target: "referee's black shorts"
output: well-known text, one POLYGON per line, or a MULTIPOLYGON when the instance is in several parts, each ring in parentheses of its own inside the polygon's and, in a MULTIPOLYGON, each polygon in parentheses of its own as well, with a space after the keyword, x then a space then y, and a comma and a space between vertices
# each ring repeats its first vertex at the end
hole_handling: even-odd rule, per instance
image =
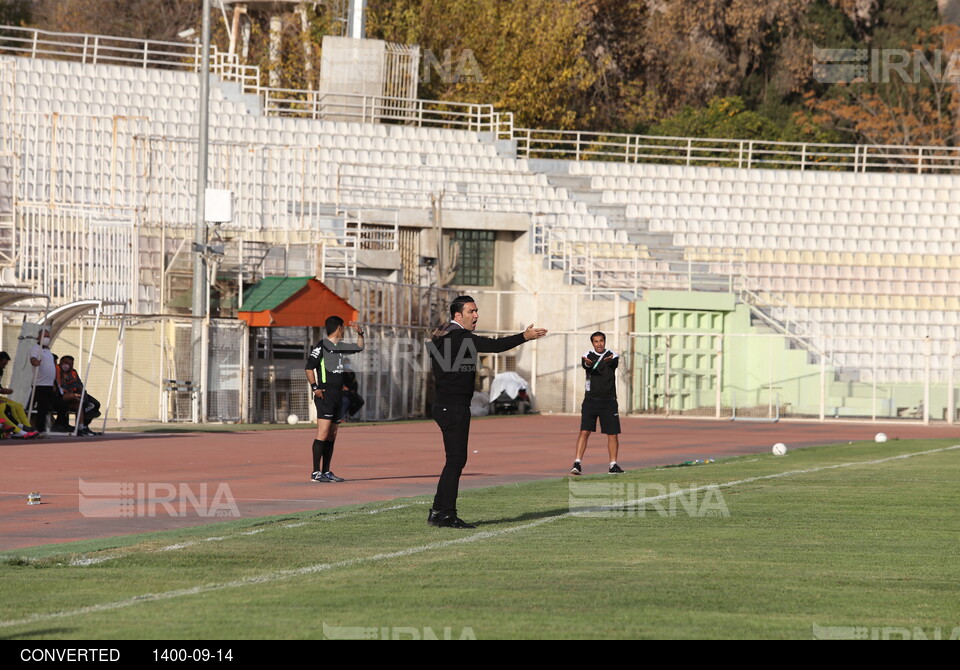
POLYGON ((323 388, 323 399, 314 394, 314 401, 318 419, 327 420, 337 423, 341 422, 343 407, 342 397, 343 399, 342 389, 323 388))
POLYGON ((581 430, 595 432, 597 421, 599 419, 601 434, 616 435, 621 433, 617 398, 606 399, 584 398, 581 410, 581 430))

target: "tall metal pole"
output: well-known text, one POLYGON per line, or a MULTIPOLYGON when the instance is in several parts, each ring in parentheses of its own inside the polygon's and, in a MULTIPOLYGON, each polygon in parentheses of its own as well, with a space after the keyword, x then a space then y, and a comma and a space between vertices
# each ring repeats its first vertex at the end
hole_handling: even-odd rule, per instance
POLYGON ((365 25, 367 0, 350 0, 347 33, 350 38, 357 39, 364 39, 366 36, 366 27, 365 25))
POLYGON ((205 354, 203 344, 203 329, 209 291, 205 259, 207 236, 205 213, 205 197, 207 186, 207 154, 208 150, 209 94, 210 0, 203 0, 202 21, 202 48, 199 72, 200 93, 198 126, 199 130, 197 161, 197 180, 192 309, 193 379, 196 395, 197 415, 202 423, 207 415, 205 410, 206 382, 202 377, 203 369, 202 360, 205 354))

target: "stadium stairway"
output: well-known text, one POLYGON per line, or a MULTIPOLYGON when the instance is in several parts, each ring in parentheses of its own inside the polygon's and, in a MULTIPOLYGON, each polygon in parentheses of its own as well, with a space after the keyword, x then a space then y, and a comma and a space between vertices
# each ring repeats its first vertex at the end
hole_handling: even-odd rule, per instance
MULTIPOLYGON (((550 170, 543 172, 549 184, 558 190, 562 189, 575 201, 584 205, 589 213, 606 221, 610 228, 623 232, 628 244, 645 248, 652 260, 661 262, 661 267, 669 273, 684 277, 688 290, 703 291, 727 290, 728 280, 712 271, 712 266, 709 262, 689 261, 683 247, 674 244, 674 234, 651 230, 645 218, 628 219, 626 205, 606 202, 603 189, 594 188, 591 177, 587 175, 569 174, 550 170)), ((610 288, 619 288, 614 277, 610 277, 610 288)), ((604 262, 602 258, 596 258, 595 262, 604 262)))

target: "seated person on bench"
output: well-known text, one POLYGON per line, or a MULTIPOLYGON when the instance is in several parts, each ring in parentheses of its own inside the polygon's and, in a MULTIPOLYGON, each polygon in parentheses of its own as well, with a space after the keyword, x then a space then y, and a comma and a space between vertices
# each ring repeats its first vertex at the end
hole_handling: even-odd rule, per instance
POLYGON ((32 428, 22 404, 14 401, 6 396, 13 393, 13 389, 2 387, 2 375, 5 368, 11 359, 7 351, 0 351, 0 433, 7 434, 11 436, 26 439, 38 437, 39 433, 32 428))
POLYGON ((100 403, 88 393, 84 394, 84 386, 78 374, 74 368, 74 358, 68 355, 61 358, 57 367, 57 383, 61 391, 63 400, 69 410, 77 413, 77 434, 81 436, 100 435, 88 428, 88 423, 100 416, 100 403), (83 396, 83 408, 79 407, 83 396))

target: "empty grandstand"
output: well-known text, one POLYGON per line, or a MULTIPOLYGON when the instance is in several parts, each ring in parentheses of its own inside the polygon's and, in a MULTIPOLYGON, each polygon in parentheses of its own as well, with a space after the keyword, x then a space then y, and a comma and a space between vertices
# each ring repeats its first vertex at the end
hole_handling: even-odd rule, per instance
MULTIPOLYGON (((214 420, 278 420, 307 410, 296 365, 309 338, 302 332, 251 333, 235 317, 247 288, 270 276, 317 276, 345 296, 368 286, 357 307, 385 348, 400 339, 418 342, 440 317, 451 287, 481 292, 486 328, 508 333, 535 319, 557 334, 514 357, 490 357, 491 370, 516 369, 529 378, 542 411, 575 411, 579 378, 574 368, 586 333, 603 328, 627 357, 624 393, 629 411, 707 415, 836 417, 954 419, 955 331, 960 315, 957 213, 949 206, 959 155, 942 147, 853 147, 566 133, 515 128, 510 114, 482 104, 468 105, 393 95, 265 88, 258 70, 214 49, 211 76, 208 187, 232 193, 232 219, 209 226, 208 259, 212 286, 205 417, 214 420), (281 368, 290 394, 263 398, 281 368)), ((121 302, 134 317, 124 355, 127 377, 116 405, 125 418, 195 418, 183 403, 192 364, 185 346, 190 319, 198 137, 199 59, 196 45, 0 27, 0 259, 5 284, 48 295, 55 305, 86 297, 121 302)), ((422 382, 409 383, 383 360, 362 370, 360 387, 377 391, 365 418, 396 418, 423 412, 422 382)), ((411 51, 379 44, 385 63, 411 58, 411 51)))

